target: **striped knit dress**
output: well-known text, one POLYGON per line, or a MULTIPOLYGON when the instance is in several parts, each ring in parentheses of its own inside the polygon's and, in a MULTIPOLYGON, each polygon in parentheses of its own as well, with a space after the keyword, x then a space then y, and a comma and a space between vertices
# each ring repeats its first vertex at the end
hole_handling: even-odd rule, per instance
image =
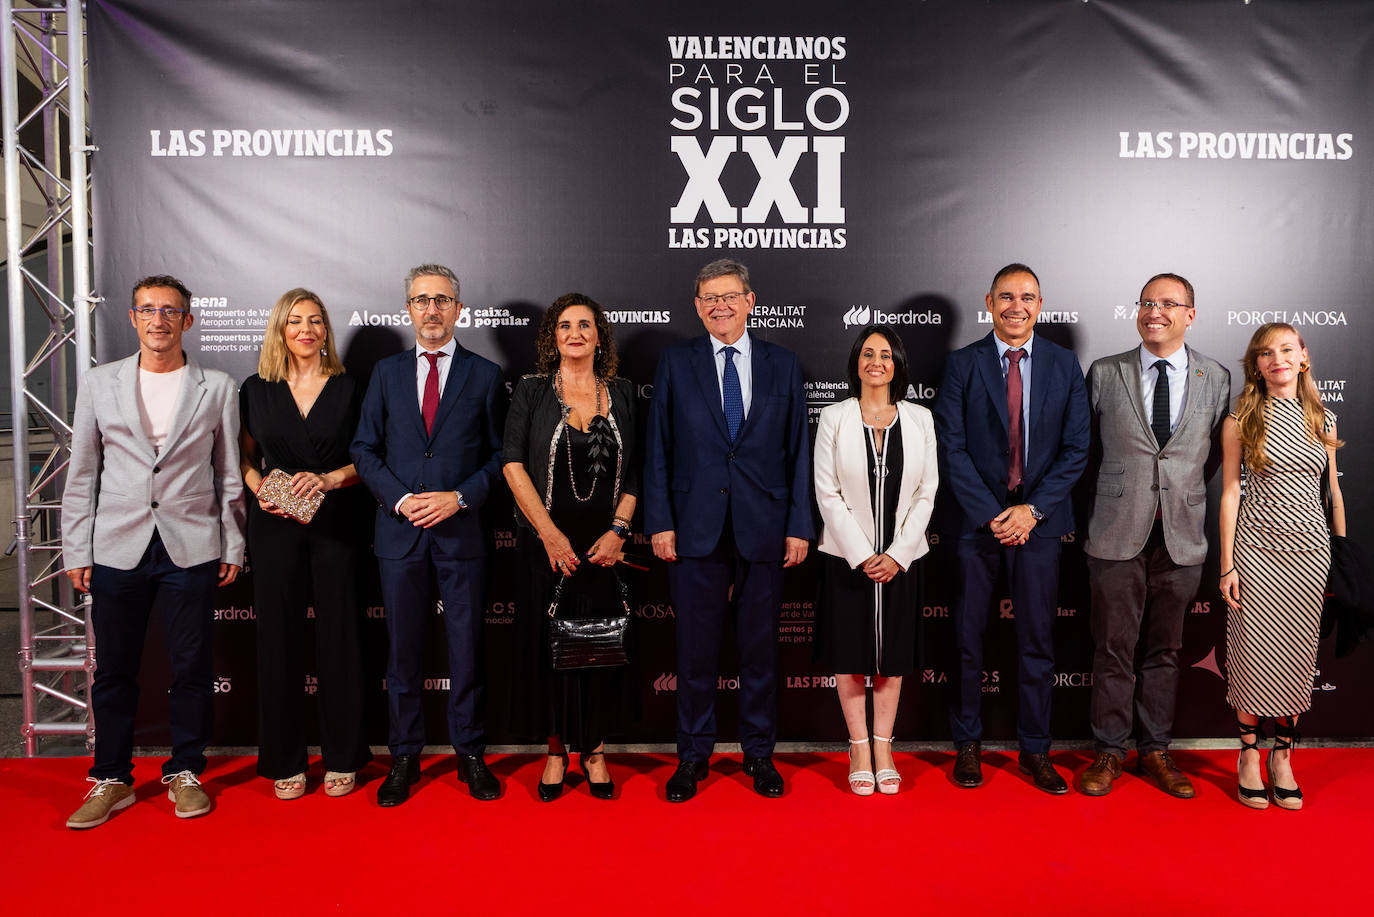
MULTIPOLYGON (((1272 717, 1296 715, 1310 708, 1325 585, 1330 563, 1329 531, 1321 501, 1321 477, 1326 461, 1325 447, 1307 436, 1300 400, 1269 398, 1266 403, 1266 454, 1271 464, 1262 473, 1247 469, 1243 496, 1238 513, 1233 557, 1239 577, 1241 609, 1228 614, 1226 640, 1227 701, 1233 708, 1254 715, 1272 717)), ((1336 416, 1327 410, 1324 425, 1328 432, 1335 425, 1336 416)))

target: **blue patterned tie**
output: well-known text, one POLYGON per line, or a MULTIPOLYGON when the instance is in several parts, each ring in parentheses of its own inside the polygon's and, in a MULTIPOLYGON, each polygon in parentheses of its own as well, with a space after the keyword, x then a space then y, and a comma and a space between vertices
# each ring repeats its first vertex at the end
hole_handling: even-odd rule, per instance
POLYGON ((732 346, 727 346, 722 349, 725 359, 723 378, 723 407, 731 443, 736 439, 744 418, 744 410, 741 385, 737 369, 734 363, 734 357, 738 351, 732 346))

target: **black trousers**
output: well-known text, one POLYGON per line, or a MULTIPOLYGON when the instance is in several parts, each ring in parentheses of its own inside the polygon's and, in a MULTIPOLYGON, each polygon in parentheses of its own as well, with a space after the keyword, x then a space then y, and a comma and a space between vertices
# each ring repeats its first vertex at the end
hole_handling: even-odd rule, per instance
POLYGON ((114 778, 132 785, 134 730, 140 689, 138 680, 148 621, 155 603, 162 611, 170 665, 169 712, 173 756, 162 767, 164 776, 187 770, 199 775, 207 765, 204 750, 209 743, 213 724, 213 688, 212 600, 218 577, 219 560, 185 568, 174 565, 156 531, 137 565, 130 571, 94 564, 91 579, 92 611, 96 664, 91 701, 95 725, 94 760, 89 775, 98 779, 114 778))
POLYGON ((256 772, 275 781, 306 771, 308 761, 306 737, 306 628, 313 594, 316 686, 321 753, 327 771, 355 772, 370 760, 364 725, 364 691, 360 633, 362 610, 357 582, 363 551, 354 532, 337 532, 317 523, 330 521, 319 517, 309 525, 267 514, 255 506, 250 509, 249 544, 254 580, 257 645, 260 750, 256 772))
POLYGON ((764 757, 772 754, 777 736, 777 642, 782 580, 782 560, 754 563, 740 556, 735 546, 729 515, 719 545, 706 557, 683 557, 669 568, 669 583, 676 614, 678 753, 682 760, 708 760, 718 734, 715 710, 720 653, 726 619, 733 608, 739 659, 740 742, 745 756, 764 757))
POLYGON ((1111 561, 1087 557, 1092 599, 1091 628, 1095 642, 1090 717, 1097 752, 1107 751, 1124 759, 1134 723, 1138 729, 1137 748, 1142 754, 1169 748, 1179 680, 1178 658, 1187 606, 1196 596, 1203 565, 1179 566, 1171 560, 1162 533, 1162 522, 1156 521, 1143 551, 1127 561, 1111 561))

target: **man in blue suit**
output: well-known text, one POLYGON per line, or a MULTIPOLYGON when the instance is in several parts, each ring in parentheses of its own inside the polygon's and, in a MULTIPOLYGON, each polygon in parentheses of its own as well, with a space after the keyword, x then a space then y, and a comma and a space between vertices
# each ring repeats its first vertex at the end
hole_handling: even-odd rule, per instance
POLYGON ((358 473, 379 502, 374 533, 389 636, 387 677, 391 771, 378 790, 379 806, 403 804, 419 777, 419 754, 424 744, 421 664, 433 582, 437 584, 447 636, 450 680, 448 718, 451 741, 458 756, 458 775, 475 798, 487 800, 499 797, 501 787, 484 763, 484 677, 481 648, 487 548, 478 514, 499 474, 504 389, 499 368, 493 363, 460 347, 452 336, 461 308, 458 277, 447 266, 428 264, 413 268, 406 279, 407 309, 416 334, 416 346, 377 363, 363 403, 360 423, 351 451, 358 473))
POLYGON ((745 265, 724 258, 702 267, 695 284, 695 306, 708 334, 671 347, 660 356, 648 426, 644 482, 645 522, 656 556, 670 564, 669 582, 676 612, 678 739, 679 765, 666 786, 669 802, 687 801, 705 776, 716 736, 715 699, 722 637, 727 615, 733 609, 740 664, 740 734, 745 770, 762 796, 780 797, 785 786, 771 759, 776 738, 777 638, 783 568, 803 562, 813 533, 805 395, 798 357, 780 346, 751 338, 745 329, 755 300, 745 265))
POLYGON ((1038 788, 1054 794, 1067 793, 1067 783, 1049 762, 1051 693, 1054 657, 1052 629, 1057 607, 1060 537, 1075 529, 1069 493, 1085 468, 1090 438, 1089 409, 1082 372, 1074 354, 1032 333, 1042 302, 1037 275, 1024 264, 1010 264, 996 274, 986 300, 994 332, 950 355, 934 411, 943 480, 948 481, 962 514, 957 550, 963 587, 954 613, 958 664, 953 683, 951 727, 958 752, 953 777, 957 785, 974 788, 982 783, 980 742, 984 636, 999 574, 1004 568, 1010 585, 1019 653, 1018 764, 1038 788))

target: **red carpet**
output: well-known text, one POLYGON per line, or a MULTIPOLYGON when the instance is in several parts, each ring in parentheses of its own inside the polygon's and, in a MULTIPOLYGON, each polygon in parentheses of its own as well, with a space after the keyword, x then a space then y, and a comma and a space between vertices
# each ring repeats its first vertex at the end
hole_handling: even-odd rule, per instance
MULTIPOLYGON (((306 798, 280 803, 250 758, 214 758, 203 780, 217 807, 202 819, 177 820, 157 779, 160 760, 137 761, 138 802, 98 828, 76 833, 63 826, 85 792, 86 759, 0 759, 0 860, 5 878, 5 914, 41 913, 65 901, 99 913, 191 912, 209 914, 343 913, 612 915, 627 912, 745 914, 881 914, 954 909, 961 915, 989 913, 1252 914, 1273 908, 1292 913, 1361 913, 1374 817, 1374 749, 1300 749, 1295 761, 1308 801, 1303 812, 1245 810, 1234 798, 1234 752, 1178 752, 1175 757, 1199 787, 1195 800, 1172 800, 1128 771, 1108 798, 1052 797, 1035 790, 1017 772, 1013 754, 988 753, 987 783, 979 790, 959 790, 948 781, 952 754, 897 754, 905 779, 898 797, 854 797, 845 788, 842 754, 781 754, 776 760, 789 785, 785 798, 767 801, 753 794, 736 757, 714 760, 711 775, 691 802, 670 806, 662 791, 674 762, 660 754, 611 756, 617 800, 595 801, 578 779, 554 804, 539 804, 534 789, 543 761, 529 756, 492 757, 490 763, 506 789, 501 801, 477 803, 457 784, 451 757, 430 757, 409 803, 386 811, 374 805, 381 762, 364 771, 361 790, 341 799, 324 797, 317 763, 306 798)), ((1086 751, 1055 754, 1056 765, 1077 772, 1089 761, 1086 751)))

